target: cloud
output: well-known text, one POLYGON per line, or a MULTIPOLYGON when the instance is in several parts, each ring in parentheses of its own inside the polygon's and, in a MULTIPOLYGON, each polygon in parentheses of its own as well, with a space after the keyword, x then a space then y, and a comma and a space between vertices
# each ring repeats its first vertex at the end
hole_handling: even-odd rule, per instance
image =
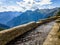
POLYGON ((34 10, 38 8, 40 9, 43 8, 44 5, 48 5, 52 4, 51 0, 37 0, 39 1, 33 0, 25 0, 18 2, 17 0, 15 5, 9 5, 5 4, 8 6, 5 6, 1 5, 3 3, 0 2, 1 7, 0 5, 0 12, 7 11, 22 11, 23 12, 27 10, 34 10))
POLYGON ((38 4, 43 5, 52 4, 51 0, 43 0, 38 4))
POLYGON ((1 11, 0 12, 9 11, 24 11, 24 9, 18 6, 1 6, 0 9, 1 11))
POLYGON ((51 0, 42 0, 38 2, 37 2, 34 0, 24 0, 20 2, 16 2, 19 6, 27 10, 36 9, 41 7, 44 8, 41 6, 48 5, 52 4, 51 0))

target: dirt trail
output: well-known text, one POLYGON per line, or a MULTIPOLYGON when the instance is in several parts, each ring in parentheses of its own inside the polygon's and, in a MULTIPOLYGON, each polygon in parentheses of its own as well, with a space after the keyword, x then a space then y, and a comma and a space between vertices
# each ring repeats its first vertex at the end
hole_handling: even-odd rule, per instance
POLYGON ((46 24, 44 24, 40 26, 34 30, 32 30, 16 38, 7 44, 8 45, 42 45, 46 38, 48 34, 52 28, 55 22, 50 22, 46 24))

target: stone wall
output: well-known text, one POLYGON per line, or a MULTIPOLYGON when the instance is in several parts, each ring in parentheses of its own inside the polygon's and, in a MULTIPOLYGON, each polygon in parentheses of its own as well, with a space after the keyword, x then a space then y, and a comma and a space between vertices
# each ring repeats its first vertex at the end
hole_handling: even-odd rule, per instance
POLYGON ((52 17, 40 20, 37 22, 36 22, 39 26, 46 23, 53 21, 59 18, 60 18, 59 16, 55 16, 53 17, 52 17))
POLYGON ((14 27, 10 29, 5 29, 7 30, 0 31, 0 45, 4 45, 15 38, 21 35, 26 32, 35 28, 41 25, 42 24, 52 21, 53 18, 54 20, 58 18, 59 17, 52 17, 47 19, 41 20, 39 21, 35 23, 36 22, 31 22, 26 24, 14 27))
POLYGON ((17 37, 22 34, 30 30, 31 30, 36 27, 36 23, 34 22, 30 22, 30 23, 22 25, 9 29, 2 31, 0 31, 0 45, 4 45, 8 42, 15 38, 16 37, 17 37))

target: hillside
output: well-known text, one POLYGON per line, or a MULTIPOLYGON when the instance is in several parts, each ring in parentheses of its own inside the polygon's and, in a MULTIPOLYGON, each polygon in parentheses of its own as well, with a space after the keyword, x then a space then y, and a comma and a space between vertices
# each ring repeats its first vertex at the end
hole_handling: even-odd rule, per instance
POLYGON ((7 21, 8 26, 13 27, 19 25, 23 25, 21 24, 27 23, 32 21, 36 21, 47 18, 53 16, 54 16, 55 12, 57 12, 57 9, 46 9, 42 10, 44 9, 40 10, 38 9, 34 11, 31 11, 29 10, 14 18, 8 22, 7 21), (48 10, 48 13, 45 13, 47 12, 48 10), (44 12, 45 10, 46 12, 44 12))
MULTIPOLYGON (((36 21, 50 17, 55 15, 55 14, 58 10, 58 8, 53 8, 55 9, 37 9, 33 11, 32 10, 28 10, 25 12, 10 12, 12 11, 6 12, 0 12, 0 24, 3 24, 9 27, 14 27, 15 26, 24 24, 32 21, 36 21)), ((3 25, 3 27, 4 27, 4 26, 3 25)))
POLYGON ((9 21, 18 16, 22 13, 20 12, 14 12, 8 11, 10 12, 0 12, 0 23, 5 24, 9 21))
POLYGON ((0 29, 6 29, 10 28, 10 27, 4 24, 0 24, 0 29))

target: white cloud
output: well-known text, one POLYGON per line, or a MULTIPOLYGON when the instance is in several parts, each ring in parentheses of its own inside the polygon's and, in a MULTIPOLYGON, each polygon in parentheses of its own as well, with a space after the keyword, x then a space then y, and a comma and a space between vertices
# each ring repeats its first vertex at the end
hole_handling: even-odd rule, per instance
POLYGON ((52 4, 51 0, 42 0, 40 3, 40 5, 43 5, 52 4))
POLYGON ((24 11, 24 9, 18 6, 0 6, 0 12, 9 11, 24 11))
MULTIPOLYGON (((36 2, 35 0, 22 0, 24 1, 16 2, 16 5, 12 5, 8 6, 10 5, 6 6, 2 6, 4 5, 0 6, 0 10, 1 12, 6 11, 23 11, 30 10, 34 10, 38 8, 40 9, 44 7, 41 6, 52 4, 51 0, 40 0, 40 2, 36 2)), ((1 3, 1 2, 0 1, 0 3, 1 3)))
POLYGON ((27 10, 34 9, 42 7, 43 8, 42 6, 52 4, 51 0, 42 0, 39 2, 37 2, 33 0, 24 0, 20 2, 17 2, 18 5, 23 8, 23 7, 27 10))

